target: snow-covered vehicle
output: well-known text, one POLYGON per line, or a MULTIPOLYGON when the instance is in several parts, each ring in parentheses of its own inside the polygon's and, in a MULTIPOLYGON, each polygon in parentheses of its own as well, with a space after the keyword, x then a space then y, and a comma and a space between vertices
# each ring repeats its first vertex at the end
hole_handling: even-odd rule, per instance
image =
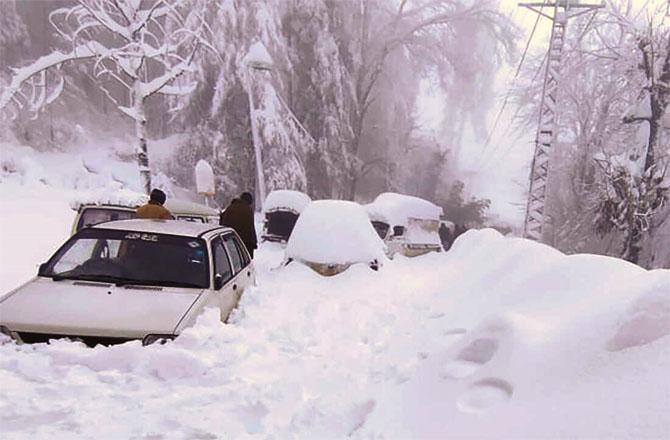
MULTIPOLYGON (((71 208, 77 212, 72 228, 72 235, 83 228, 110 221, 132 219, 136 217, 135 210, 140 206, 148 201, 148 197, 143 194, 124 192, 112 197, 99 197, 81 198, 71 202, 71 208)), ((168 198, 164 206, 169 210, 177 220, 215 224, 219 224, 219 212, 215 209, 198 203, 172 198, 168 198)))
POLYGON ((176 221, 131 219, 104 223, 82 230, 67 240, 46 263, 40 265, 37 277, 0 298, 0 331, 19 342, 37 343, 59 338, 80 339, 88 345, 120 343, 138 338, 146 345, 160 340, 173 339, 185 328, 193 324, 197 316, 207 307, 219 309, 221 320, 225 322, 246 288, 255 282, 254 268, 247 250, 235 232, 229 228, 208 224, 176 221))
POLYGON ((442 208, 426 200, 417 197, 394 193, 382 193, 371 203, 365 206, 371 223, 379 236, 387 244, 387 254, 391 257, 397 253, 407 256, 418 256, 429 252, 442 250, 441 242, 439 234, 440 220, 443 213, 442 208))
POLYGON ((287 263, 297 261, 310 267, 319 273, 326 276, 338 274, 354 264, 362 263, 376 270, 382 265, 385 257, 383 241, 379 238, 371 224, 362 206, 353 202, 337 200, 321 200, 310 203, 300 216, 288 241, 286 251, 287 263))
POLYGON ((311 198, 302 192, 290 190, 274 190, 267 197, 264 204, 264 222, 261 240, 266 241, 286 243, 290 236, 300 215, 307 205, 311 204, 311 198))

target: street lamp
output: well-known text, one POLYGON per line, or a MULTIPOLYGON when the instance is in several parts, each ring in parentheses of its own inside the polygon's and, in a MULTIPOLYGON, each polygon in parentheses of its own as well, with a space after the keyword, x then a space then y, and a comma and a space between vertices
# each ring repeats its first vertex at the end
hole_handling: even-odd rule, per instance
POLYGON ((273 67, 273 63, 272 59, 264 45, 260 42, 256 42, 250 47, 248 52, 243 61, 246 68, 245 73, 247 77, 246 85, 250 109, 250 113, 252 137, 255 155, 258 195, 258 202, 256 205, 262 212, 262 206, 266 196, 266 192, 262 161, 262 152, 255 113, 255 107, 251 79, 252 79, 251 70, 264 71, 271 71, 273 67))

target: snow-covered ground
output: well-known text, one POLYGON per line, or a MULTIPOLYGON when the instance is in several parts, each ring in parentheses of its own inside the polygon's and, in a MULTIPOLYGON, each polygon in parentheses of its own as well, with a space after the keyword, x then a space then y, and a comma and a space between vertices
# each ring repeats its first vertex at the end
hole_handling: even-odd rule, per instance
MULTIPOLYGON (((258 286, 245 293, 230 325, 219 323, 215 312, 202 315, 197 325, 167 345, 142 347, 139 342, 91 349, 74 342, 19 346, 10 342, 0 345, 0 433, 2 438, 145 438, 385 438, 669 438, 670 429, 670 270, 647 271, 616 259, 588 255, 566 256, 545 246, 486 230, 469 232, 460 237, 449 252, 408 259, 399 255, 376 272, 357 264, 338 276, 325 278, 297 263, 281 268, 284 250, 276 244, 263 244, 257 253, 258 286)), ((0 205, 2 209, 0 294, 33 274, 36 268, 68 234, 73 213, 67 205, 72 191, 67 185, 48 184, 4 176, 0 186, 0 205)))

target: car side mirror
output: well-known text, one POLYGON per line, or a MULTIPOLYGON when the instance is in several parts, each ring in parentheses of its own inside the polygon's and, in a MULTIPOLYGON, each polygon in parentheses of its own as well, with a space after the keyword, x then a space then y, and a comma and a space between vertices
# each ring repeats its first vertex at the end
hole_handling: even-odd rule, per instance
POLYGON ((221 290, 224 284, 224 282, 223 278, 221 274, 216 274, 214 278, 214 289, 217 290, 221 290))
POLYGON ((394 226, 393 229, 393 236, 395 237, 404 235, 405 229, 405 227, 403 226, 394 226))

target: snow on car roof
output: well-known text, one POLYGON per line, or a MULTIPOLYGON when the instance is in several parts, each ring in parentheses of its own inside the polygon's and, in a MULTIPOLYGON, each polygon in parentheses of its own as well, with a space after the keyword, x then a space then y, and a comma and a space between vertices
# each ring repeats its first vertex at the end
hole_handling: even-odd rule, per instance
POLYGON ((75 198, 70 201, 70 207, 77 212, 81 206, 88 205, 106 205, 127 207, 134 208, 143 204, 148 200, 148 195, 123 188, 116 188, 110 189, 106 188, 104 189, 94 190, 77 194, 75 198))
POLYGON ((354 202, 338 200, 321 200, 310 203, 299 217, 287 245, 286 256, 297 260, 325 264, 345 264, 359 262, 368 263, 376 259, 381 260, 384 255, 384 245, 372 226, 366 213, 362 206, 354 202))
POLYGON ((388 192, 381 194, 371 203, 364 206, 367 211, 369 216, 372 220, 385 220, 392 226, 407 226, 409 218, 433 220, 439 221, 443 212, 442 208, 426 200, 417 197, 401 194, 388 192))
POLYGON ((289 190, 274 190, 265 198, 264 209, 266 212, 284 208, 294 211, 298 214, 302 212, 309 203, 311 203, 311 198, 306 194, 299 191, 289 190))
POLYGON ((175 220, 134 219, 122 220, 107 222, 93 226, 93 228, 100 229, 126 230, 136 232, 153 233, 196 237, 208 231, 219 228, 223 228, 217 225, 208 224, 196 222, 190 222, 175 220))
MULTIPOLYGON (((71 201, 70 205, 72 209, 77 211, 83 206, 89 205, 98 206, 118 206, 131 208, 135 208, 147 202, 149 197, 145 194, 125 189, 114 189, 113 191, 105 190, 88 192, 78 195, 77 198, 71 201)), ((215 216, 219 214, 218 210, 201 204, 185 200, 172 198, 168 197, 164 206, 174 214, 188 214, 208 216, 215 216)))

